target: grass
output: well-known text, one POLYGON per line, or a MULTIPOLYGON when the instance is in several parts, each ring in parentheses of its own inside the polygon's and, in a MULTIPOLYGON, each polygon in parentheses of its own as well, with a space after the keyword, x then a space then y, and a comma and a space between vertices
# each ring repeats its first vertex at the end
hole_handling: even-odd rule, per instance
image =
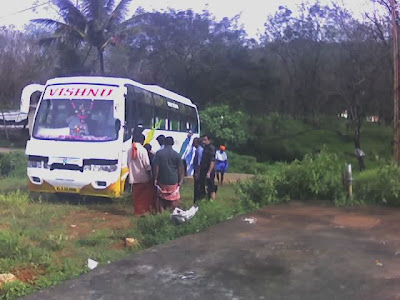
MULTIPOLYGON (((28 193, 24 191, 16 191, 5 194, 0 194, 0 267, 1 273, 11 272, 21 279, 14 283, 4 285, 0 292, 0 299, 13 299, 59 282, 79 275, 88 271, 86 266, 88 257, 95 260, 101 265, 120 259, 131 253, 144 249, 149 246, 161 243, 186 234, 197 232, 211 225, 225 220, 236 212, 234 187, 230 185, 225 185, 218 190, 218 200, 213 202, 205 201, 201 203, 198 214, 189 222, 178 226, 170 222, 168 213, 138 219, 132 215, 132 203, 128 195, 121 199, 110 200, 104 199, 89 198, 86 202, 74 197, 68 196, 61 197, 51 196, 34 200, 30 198, 28 193), (133 237, 139 240, 139 246, 131 248, 125 247, 124 242, 125 237, 133 237)), ((186 182, 182 189, 182 208, 188 209, 192 204, 193 187, 191 182, 186 182)))
MULTIPOLYGON (((279 130, 272 130, 272 126, 271 121, 264 120, 256 138, 258 144, 257 151, 253 156, 263 160, 272 162, 278 160, 292 159, 296 158, 301 159, 306 153, 314 153, 321 149, 323 145, 327 146, 329 150, 335 153, 344 161, 350 162, 354 164, 357 162, 354 156, 354 128, 350 127, 346 130, 346 121, 333 118, 326 118, 322 120, 319 128, 299 120, 288 118, 282 118, 279 124, 279 130)), ((391 155, 392 128, 374 123, 363 122, 361 129, 361 148, 365 151, 368 165, 374 167, 378 158, 389 158, 391 155)), ((242 151, 252 153, 250 148, 249 151, 242 151)))
MULTIPOLYGON (((234 153, 227 151, 228 154, 229 166, 228 172, 235 173, 267 173, 276 168, 275 161, 285 161, 289 162, 295 159, 302 159, 306 154, 319 152, 325 146, 329 151, 338 155, 339 159, 343 164, 348 163, 352 164, 354 173, 358 175, 358 161, 354 154, 354 139, 353 141, 354 128, 346 128, 346 121, 333 118, 322 119, 321 123, 319 128, 300 120, 283 117, 279 124, 279 130, 272 129, 272 122, 267 119, 258 124, 256 136, 250 139, 249 145, 245 146, 240 149, 241 154, 234 153), (246 153, 251 155, 242 155, 246 153)), ((379 168, 392 158, 392 128, 387 126, 364 122, 361 128, 361 147, 366 154, 365 161, 367 170, 379 168)))
POLYGON ((11 192, 17 190, 25 190, 27 189, 26 182, 27 179, 25 178, 18 178, 8 177, 6 178, 2 178, 0 181, 0 193, 4 193, 11 192))

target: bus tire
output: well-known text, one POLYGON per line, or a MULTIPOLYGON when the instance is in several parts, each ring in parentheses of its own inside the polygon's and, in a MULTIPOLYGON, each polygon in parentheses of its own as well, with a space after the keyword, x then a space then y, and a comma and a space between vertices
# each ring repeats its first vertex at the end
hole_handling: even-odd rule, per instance
POLYGON ((130 191, 130 185, 129 180, 130 179, 126 178, 124 186, 123 193, 129 193, 130 191))

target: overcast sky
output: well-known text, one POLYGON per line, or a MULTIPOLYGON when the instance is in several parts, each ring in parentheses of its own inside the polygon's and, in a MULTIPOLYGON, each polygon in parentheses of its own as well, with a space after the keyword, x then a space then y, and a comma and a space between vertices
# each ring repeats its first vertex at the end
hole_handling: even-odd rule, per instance
MULTIPOLYGON (((161 10, 170 7, 179 10, 192 9, 198 12, 207 9, 219 19, 226 17, 232 17, 238 14, 241 14, 240 22, 243 23, 245 29, 250 37, 256 37, 258 32, 263 32, 263 27, 268 15, 273 14, 281 4, 295 11, 297 6, 305 0, 247 0, 243 1, 221 0, 132 0, 130 16, 138 7, 142 7, 146 10, 161 10)), ((2 7, 0 14, 0 26, 14 25, 19 29, 23 29, 24 24, 28 23, 30 19, 37 18, 57 18, 57 14, 50 4, 48 0, 0 0, 0 7, 2 7), (33 11, 29 8, 37 4, 41 5, 33 11)), ((356 17, 360 17, 364 12, 372 10, 373 6, 370 0, 338 0, 348 9, 354 13, 356 17)), ((320 3, 329 3, 329 0, 321 0, 320 3)), ((313 3, 316 1, 308 1, 313 3)))

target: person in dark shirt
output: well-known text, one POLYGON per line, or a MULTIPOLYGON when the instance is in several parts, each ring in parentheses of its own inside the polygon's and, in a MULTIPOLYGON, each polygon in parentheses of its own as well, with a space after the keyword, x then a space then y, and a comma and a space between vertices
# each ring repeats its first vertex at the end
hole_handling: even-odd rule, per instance
POLYGON ((160 212, 167 208, 171 208, 173 209, 178 206, 180 198, 180 186, 182 185, 184 174, 183 164, 181 158, 177 152, 172 149, 174 142, 173 137, 167 137, 165 140, 165 147, 157 152, 154 158, 153 164, 154 170, 154 183, 157 189, 158 198, 157 205, 160 212))
POLYGON ((159 150, 162 150, 164 148, 165 144, 165 139, 166 139, 164 135, 159 135, 156 139, 158 142, 160 146, 159 150))
POLYGON ((213 200, 215 200, 216 196, 217 187, 214 182, 215 178, 215 172, 214 168, 215 164, 215 158, 216 152, 215 148, 211 143, 211 141, 208 135, 202 135, 203 148, 203 152, 200 164, 200 175, 199 179, 200 183, 200 189, 203 190, 207 185, 207 193, 209 197, 213 200))
POLYGON ((149 157, 150 163, 151 165, 152 163, 155 155, 152 151, 152 146, 149 144, 145 144, 144 147, 147 151, 149 157))

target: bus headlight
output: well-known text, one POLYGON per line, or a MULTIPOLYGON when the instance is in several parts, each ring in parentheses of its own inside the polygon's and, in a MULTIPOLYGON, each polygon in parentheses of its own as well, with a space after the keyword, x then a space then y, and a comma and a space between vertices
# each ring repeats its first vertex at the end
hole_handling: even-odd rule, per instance
POLYGON ((113 172, 117 171, 118 167, 117 165, 91 165, 91 170, 97 172, 101 171, 108 172, 113 172))
POLYGON ((43 168, 43 161, 29 160, 28 161, 28 168, 43 168))

